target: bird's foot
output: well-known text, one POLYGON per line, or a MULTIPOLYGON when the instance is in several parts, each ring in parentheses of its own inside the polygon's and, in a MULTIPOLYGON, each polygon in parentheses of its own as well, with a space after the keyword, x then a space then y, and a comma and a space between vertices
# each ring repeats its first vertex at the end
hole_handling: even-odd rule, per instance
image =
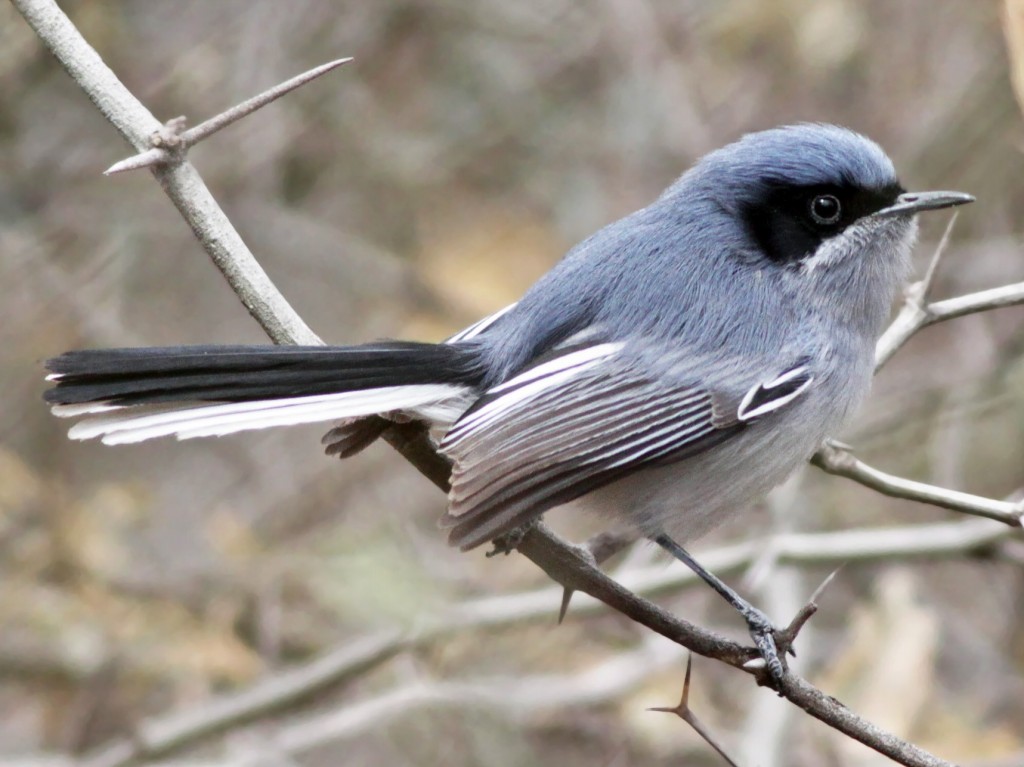
POLYGON ((780 682, 784 676, 786 668, 782 658, 779 653, 779 647, 776 637, 782 634, 764 613, 751 605, 747 605, 739 610, 747 624, 756 649, 759 653, 771 678, 776 682, 780 682))

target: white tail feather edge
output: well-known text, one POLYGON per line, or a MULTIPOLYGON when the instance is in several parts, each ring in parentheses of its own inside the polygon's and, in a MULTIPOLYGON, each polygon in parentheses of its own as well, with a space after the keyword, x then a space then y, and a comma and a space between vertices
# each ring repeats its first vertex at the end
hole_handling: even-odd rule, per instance
POLYGON ((246 430, 358 417, 397 410, 422 411, 425 417, 457 415, 465 406, 466 387, 444 384, 430 384, 379 388, 362 391, 279 399, 215 404, 195 402, 132 407, 121 407, 102 402, 71 406, 55 406, 54 413, 61 416, 95 415, 76 424, 69 431, 69 437, 78 440, 100 437, 103 443, 111 445, 133 443, 173 434, 179 439, 224 435, 246 430))

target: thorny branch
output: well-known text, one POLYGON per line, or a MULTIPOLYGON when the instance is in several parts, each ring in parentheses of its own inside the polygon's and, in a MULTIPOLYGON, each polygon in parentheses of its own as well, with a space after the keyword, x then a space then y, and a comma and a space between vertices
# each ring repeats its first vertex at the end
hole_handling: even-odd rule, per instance
MULTIPOLYGON (((275 343, 308 344, 322 343, 278 291, 214 199, 194 167, 184 159, 173 165, 153 167, 152 172, 239 299, 275 343)), ((137 151, 150 149, 150 138, 164 127, 106 65, 53 0, 11 0, 15 6, 45 45, 106 118, 137 151)))
MULTIPOLYGON (((180 156, 175 162, 152 171, 239 298, 272 339, 280 343, 320 343, 317 338, 275 288, 214 201, 194 168, 180 156)), ((563 587, 583 591, 686 648, 743 669, 754 656, 754 651, 679 619, 609 578, 574 548, 539 524, 527 533, 517 548, 563 587)), ((152 149, 152 136, 161 134, 162 126, 118 80, 52 0, 12 0, 39 37, 113 125, 140 153, 152 149)), ((945 765, 945 762, 875 727, 791 672, 776 687, 779 694, 831 726, 905 765, 945 765)), ((909 337, 926 325, 977 311, 1024 303, 1024 283, 915 307, 908 306, 879 344, 879 359, 882 363, 909 337)), ((448 465, 433 450, 423 428, 394 426, 384 438, 443 490, 447 487, 448 465)), ((766 675, 755 669, 751 671, 761 683, 770 683, 766 675)), ((229 121, 225 115, 209 121, 220 127, 229 121)))

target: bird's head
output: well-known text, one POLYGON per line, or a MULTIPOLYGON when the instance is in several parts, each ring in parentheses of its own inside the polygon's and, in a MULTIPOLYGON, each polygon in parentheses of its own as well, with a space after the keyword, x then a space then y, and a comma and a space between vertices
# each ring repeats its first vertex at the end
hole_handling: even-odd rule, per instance
POLYGON ((874 326, 886 316, 894 292, 905 277, 917 229, 916 213, 970 203, 974 197, 958 192, 907 192, 898 180, 892 161, 876 143, 852 130, 825 124, 798 124, 750 134, 704 157, 668 193, 697 189, 727 215, 740 246, 732 252, 759 270, 784 270, 787 282, 816 304, 826 303, 839 311, 856 311, 855 301, 871 315, 867 320, 874 326))
POLYGON ((775 264, 812 271, 821 268, 837 267, 848 261, 863 262, 876 258, 893 259, 904 256, 916 233, 916 213, 973 202, 973 196, 957 192, 906 192, 898 180, 893 163, 876 143, 852 130, 825 124, 799 124, 749 134, 736 142, 705 156, 693 169, 694 180, 745 227, 760 256, 775 264))

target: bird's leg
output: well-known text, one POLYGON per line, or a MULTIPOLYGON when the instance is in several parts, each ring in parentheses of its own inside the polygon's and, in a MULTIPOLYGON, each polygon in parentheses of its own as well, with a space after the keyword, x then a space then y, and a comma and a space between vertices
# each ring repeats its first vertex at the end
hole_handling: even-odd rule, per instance
POLYGON ((765 662, 768 670, 774 680, 780 681, 784 674, 784 668, 778 653, 775 638, 776 629, 766 614, 752 605, 712 573, 699 564, 686 550, 665 534, 660 534, 652 538, 655 542, 692 570, 739 612, 746 622, 755 645, 765 662))

